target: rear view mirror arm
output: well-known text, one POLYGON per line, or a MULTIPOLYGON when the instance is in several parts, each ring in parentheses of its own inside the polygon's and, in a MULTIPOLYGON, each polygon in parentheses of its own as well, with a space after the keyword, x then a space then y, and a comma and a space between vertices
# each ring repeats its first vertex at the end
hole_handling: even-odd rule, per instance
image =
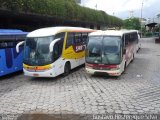
POLYGON ((25 43, 23 42, 25 41, 23 41, 19 42, 16 46, 16 52, 19 53, 19 46, 25 43))
POLYGON ((50 43, 49 48, 50 52, 53 52, 53 48, 55 43, 61 39, 59 38, 58 38, 54 40, 50 43))

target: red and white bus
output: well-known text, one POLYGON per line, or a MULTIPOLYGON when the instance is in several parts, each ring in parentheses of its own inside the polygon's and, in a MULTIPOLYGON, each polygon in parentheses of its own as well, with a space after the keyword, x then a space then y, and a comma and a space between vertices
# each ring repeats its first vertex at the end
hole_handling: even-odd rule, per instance
POLYGON ((118 76, 122 74, 125 69, 129 64, 133 60, 136 53, 136 50, 138 38, 138 34, 136 30, 118 30, 120 31, 114 30, 108 30, 106 31, 99 31, 91 33, 89 35, 86 51, 86 64, 85 66, 87 73, 91 74, 95 74, 104 73, 110 76, 118 76))

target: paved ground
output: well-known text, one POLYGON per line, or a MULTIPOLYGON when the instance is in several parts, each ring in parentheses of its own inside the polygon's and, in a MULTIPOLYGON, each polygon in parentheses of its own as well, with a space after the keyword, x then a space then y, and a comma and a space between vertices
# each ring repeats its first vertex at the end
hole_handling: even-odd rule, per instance
MULTIPOLYGON (((12 75, 5 78, 0 78, 0 113, 5 114, 19 114, 26 113, 49 114, 47 113, 56 114, 105 114, 109 113, 130 114, 134 114, 149 113, 160 114, 160 50, 160 44, 155 44, 152 39, 142 39, 142 48, 139 52, 135 57, 134 61, 128 66, 126 72, 121 76, 117 78, 116 77, 112 77, 90 76, 85 73, 84 67, 81 67, 72 71, 70 75, 66 77, 61 76, 56 78, 49 79, 43 78, 38 78, 34 79, 29 77, 23 76, 23 74, 12 75)), ((47 117, 49 120, 54 119, 44 115, 40 117, 43 118, 47 117)), ((24 119, 27 116, 23 115, 18 118, 24 119)), ((31 118, 38 118, 36 115, 31 118)))

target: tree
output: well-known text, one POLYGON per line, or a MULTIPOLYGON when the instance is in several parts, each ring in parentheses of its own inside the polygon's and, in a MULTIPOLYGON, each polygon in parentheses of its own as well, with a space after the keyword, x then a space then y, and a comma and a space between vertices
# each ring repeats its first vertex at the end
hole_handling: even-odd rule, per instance
POLYGON ((104 12, 105 11, 100 11, 85 7, 76 4, 75 0, 7 0, 7 3, 6 0, 0 0, 0 7, 3 8, 4 8, 17 13, 19 12, 24 13, 31 13, 46 16, 53 16, 57 18, 61 18, 67 20, 73 20, 86 22, 90 22, 95 24, 99 24, 107 26, 121 26, 123 22, 122 21, 121 19, 114 16, 109 15, 104 12))
POLYGON ((141 26, 140 22, 138 18, 131 18, 124 20, 124 22, 123 26, 124 24, 123 28, 127 29, 131 29, 140 30, 141 26))

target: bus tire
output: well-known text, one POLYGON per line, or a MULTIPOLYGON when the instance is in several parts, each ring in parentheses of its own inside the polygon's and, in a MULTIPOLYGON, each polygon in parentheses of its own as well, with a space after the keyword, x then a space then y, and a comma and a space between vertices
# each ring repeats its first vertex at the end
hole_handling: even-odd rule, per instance
POLYGON ((135 61, 134 60, 134 54, 133 54, 131 62, 135 61))
POLYGON ((65 65, 64 70, 64 76, 67 76, 70 72, 71 67, 69 62, 68 61, 65 65))
POLYGON ((123 73, 125 73, 127 65, 125 61, 123 73))

